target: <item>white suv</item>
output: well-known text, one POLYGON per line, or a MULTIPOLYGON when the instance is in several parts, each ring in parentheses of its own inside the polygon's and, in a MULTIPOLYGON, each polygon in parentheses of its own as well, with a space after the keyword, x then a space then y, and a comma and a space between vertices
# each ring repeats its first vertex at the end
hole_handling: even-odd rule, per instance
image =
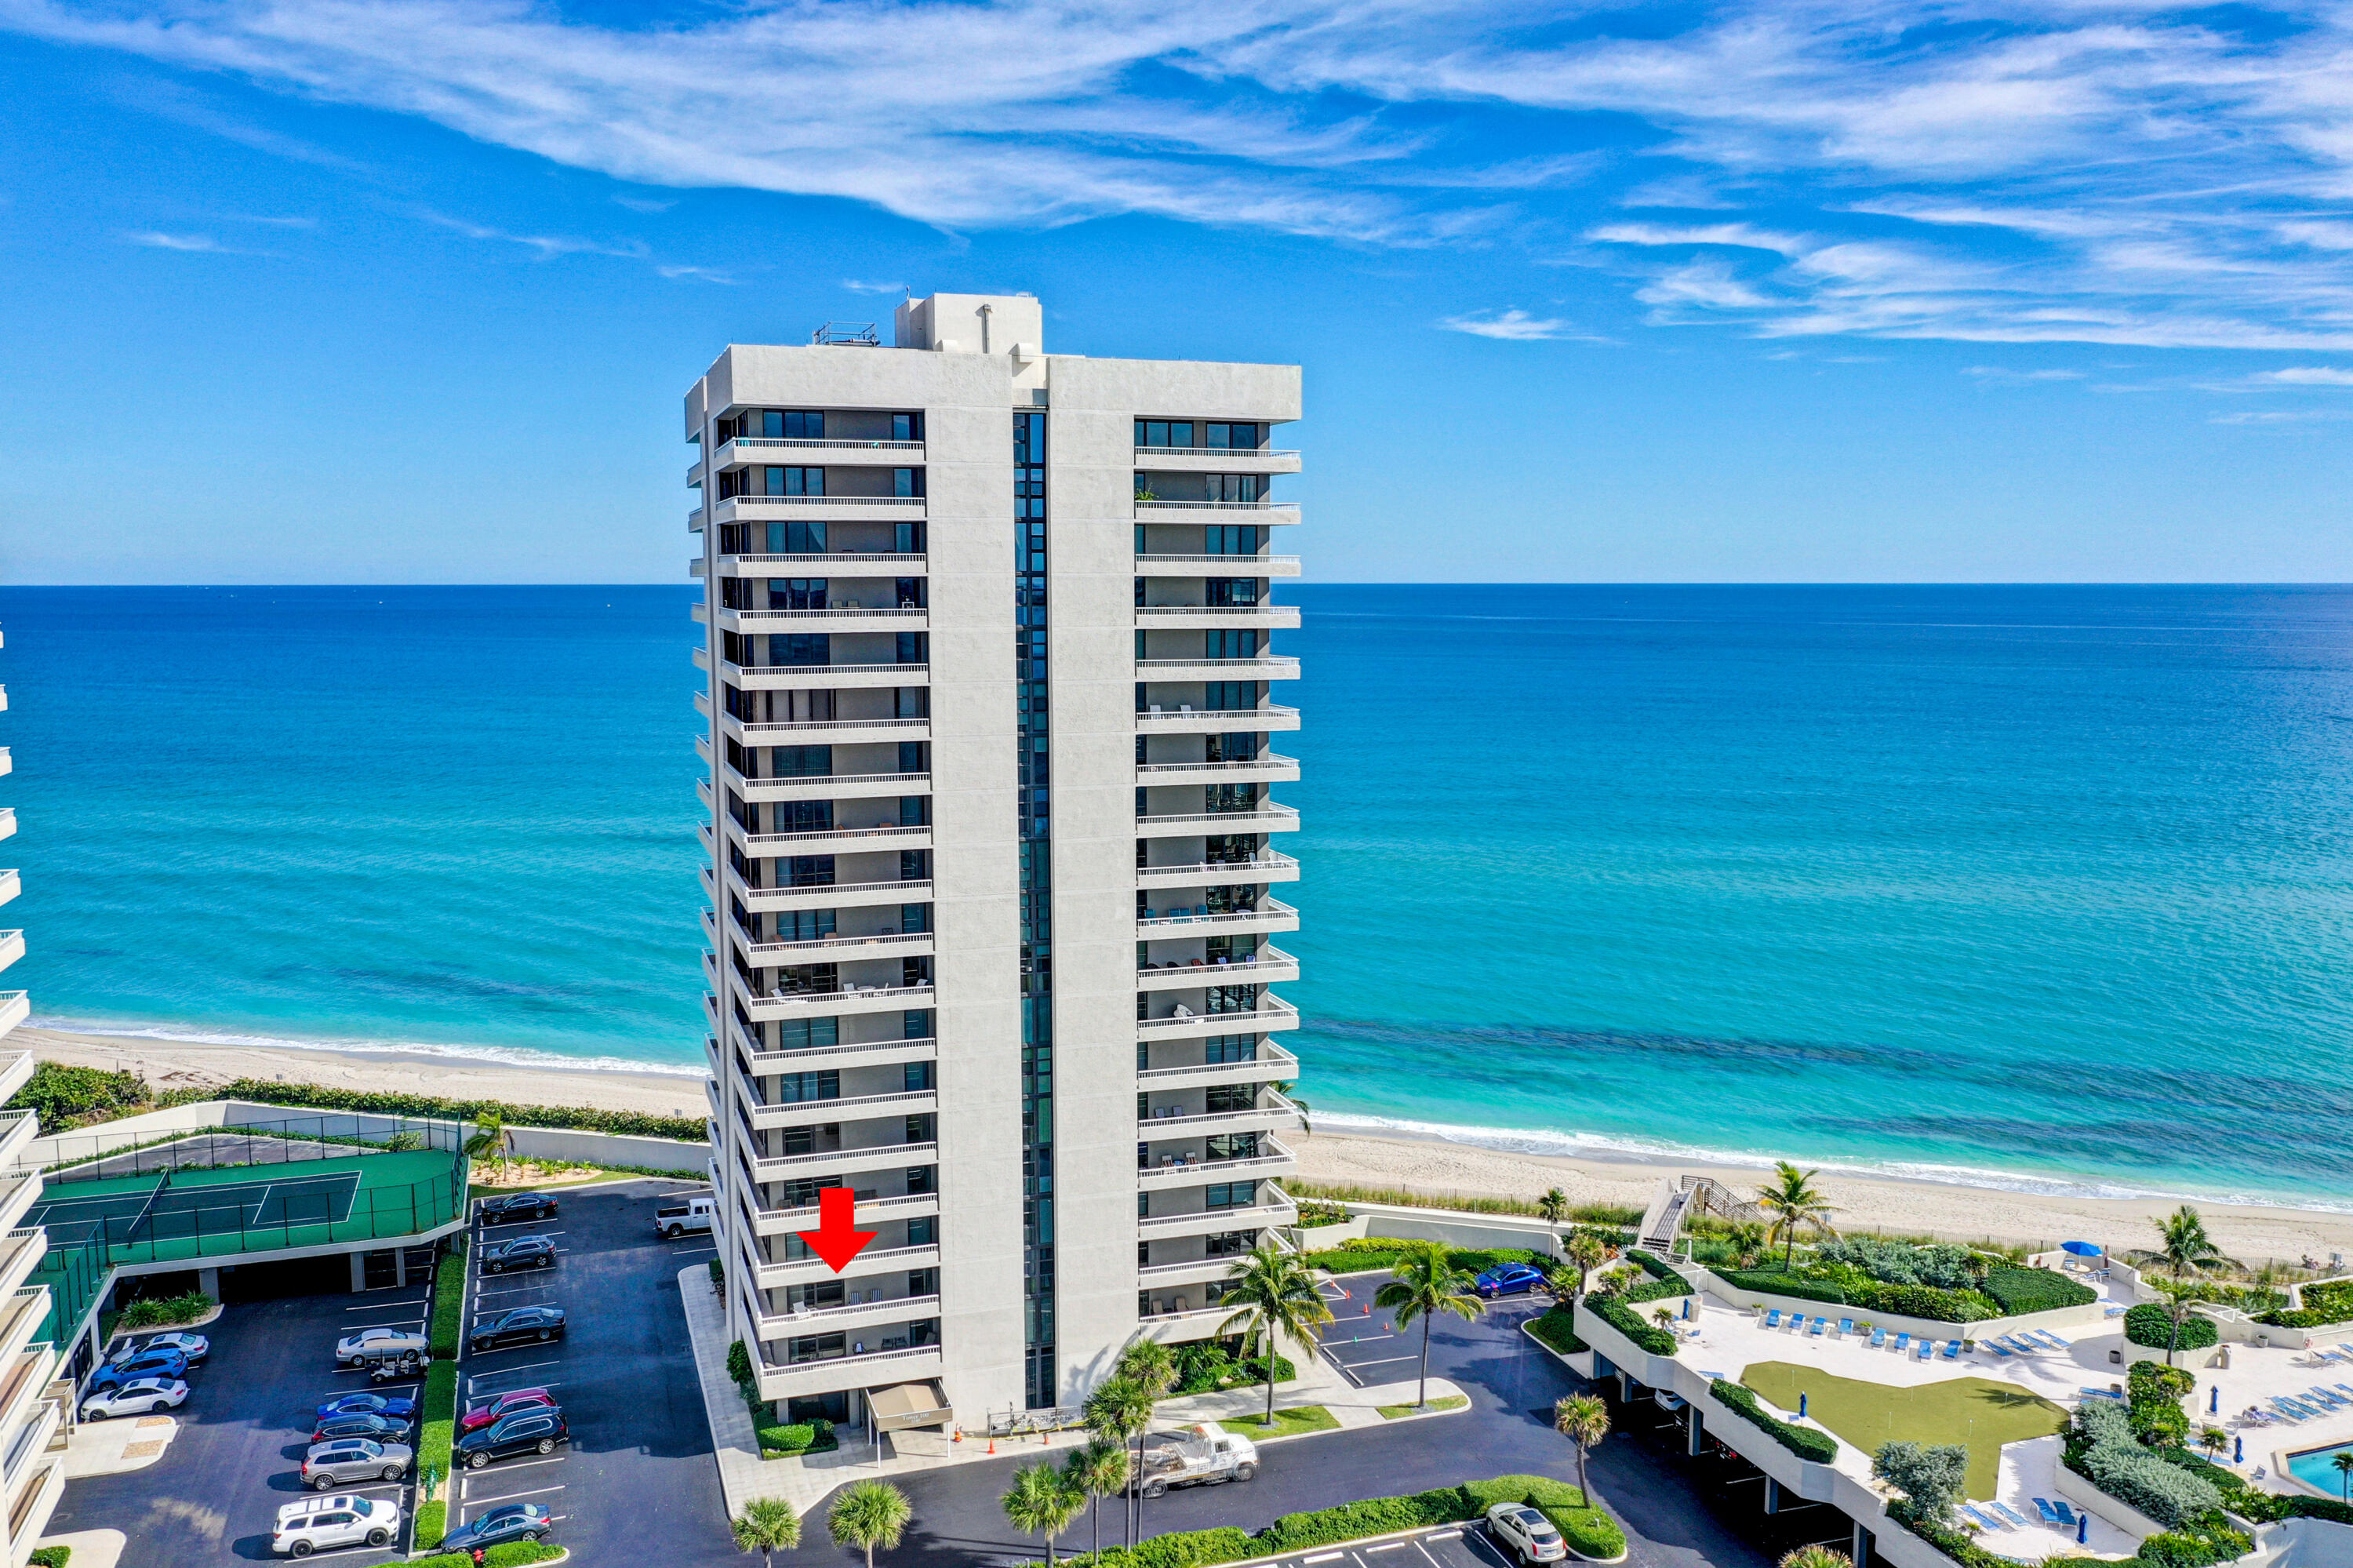
POLYGON ((1561 1533, 1542 1512, 1525 1504, 1498 1503, 1491 1507, 1486 1517, 1490 1538, 1507 1556, 1525 1563, 1563 1562, 1568 1554, 1561 1533))
POLYGON ((303 1558, 319 1549, 357 1544, 382 1547, 395 1540, 401 1523, 401 1510, 396 1503, 346 1495, 312 1498, 280 1508, 271 1545, 278 1554, 303 1558))

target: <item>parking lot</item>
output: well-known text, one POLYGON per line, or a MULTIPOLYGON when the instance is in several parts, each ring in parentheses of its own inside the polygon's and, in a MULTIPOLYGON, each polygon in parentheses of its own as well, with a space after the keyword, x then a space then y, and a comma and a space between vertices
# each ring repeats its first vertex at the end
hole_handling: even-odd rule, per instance
POLYGON ((1511 1560, 1497 1550, 1476 1527, 1443 1527, 1409 1537, 1345 1548, 1321 1548, 1299 1554, 1271 1560, 1266 1568, 1511 1568, 1511 1560))
MULTIPOLYGON (((449 1492, 451 1526, 504 1500, 545 1502, 560 1518, 551 1538, 593 1563, 742 1563, 728 1539, 706 1424, 674 1278, 681 1264, 712 1255, 706 1237, 665 1244, 651 1233, 650 1217, 660 1193, 694 1190, 694 1184, 649 1180, 557 1193, 563 1212, 553 1223, 492 1227, 491 1237, 551 1233, 562 1250, 553 1269, 476 1279, 469 1248, 468 1316, 545 1299, 567 1309, 566 1340, 459 1358, 460 1395, 482 1399, 507 1388, 548 1386, 565 1406, 573 1441, 544 1461, 533 1455, 459 1473, 449 1492)), ((425 1287, 359 1294, 338 1292, 234 1304, 201 1330, 212 1342, 208 1361, 192 1372, 179 1435, 150 1467, 69 1482, 50 1531, 115 1528, 129 1537, 121 1568, 173 1568, 228 1559, 269 1561, 277 1509, 302 1495, 299 1473, 316 1405, 337 1393, 368 1388, 364 1372, 333 1370, 333 1341, 367 1326, 421 1327, 429 1307, 425 1287)), ((400 1559, 401 1553, 356 1548, 320 1553, 316 1560, 366 1568, 400 1559)), ((337 1490, 399 1499, 406 1515, 416 1502, 414 1481, 337 1490)), ((417 1385, 404 1380, 379 1390, 417 1395, 417 1385)))

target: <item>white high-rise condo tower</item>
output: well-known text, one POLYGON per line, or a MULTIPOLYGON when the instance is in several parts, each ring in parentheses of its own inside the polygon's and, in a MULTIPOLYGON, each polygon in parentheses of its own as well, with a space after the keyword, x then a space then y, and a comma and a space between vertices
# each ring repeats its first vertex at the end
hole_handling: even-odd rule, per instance
POLYGON ((1209 1338, 1231 1262, 1296 1217, 1282 1188, 1295 1058, 1275 1043, 1298 1017, 1272 991, 1297 965, 1269 940, 1298 921, 1273 892, 1298 866, 1273 846, 1299 820, 1268 793, 1298 772, 1269 742, 1299 722, 1271 685, 1299 673, 1270 643, 1298 610, 1271 603, 1271 579, 1298 572, 1271 541, 1299 512, 1272 492, 1299 464, 1275 433, 1301 411, 1298 367, 1048 354, 1036 298, 938 294, 900 306, 893 348, 870 329, 821 329, 808 346, 731 345, 685 397, 705 593, 707 911, 712 1140, 730 1326, 788 1419, 978 1428, 987 1413, 1076 1404, 1132 1340, 1209 1338), (849 1188, 867 1249, 839 1276, 800 1239, 830 1187, 849 1188))

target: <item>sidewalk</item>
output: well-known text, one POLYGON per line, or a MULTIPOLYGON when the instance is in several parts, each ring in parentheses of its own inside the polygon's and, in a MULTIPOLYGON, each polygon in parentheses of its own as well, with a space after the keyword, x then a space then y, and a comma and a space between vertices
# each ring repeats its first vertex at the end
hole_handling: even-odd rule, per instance
MULTIPOLYGON (((833 1452, 768 1460, 760 1458, 751 1416, 726 1370, 725 1314, 703 1266, 681 1271, 680 1286, 730 1519, 752 1498, 778 1497, 805 1517, 838 1487, 858 1479, 897 1477, 954 1465, 1060 1457, 1089 1437, 1080 1429, 1017 1439, 955 1438, 951 1432, 915 1430, 889 1435, 882 1441, 879 1464, 874 1446, 848 1426, 841 1429, 842 1446, 833 1452)), ((1412 1380, 1359 1389, 1318 1356, 1299 1363, 1299 1377, 1275 1389, 1277 1409, 1319 1404, 1330 1411, 1343 1432, 1384 1425, 1377 1406, 1412 1404, 1418 1384, 1412 1380)), ((1155 1409, 1155 1429, 1263 1414, 1266 1393, 1261 1383, 1222 1393, 1165 1400, 1155 1409)), ((1432 1377, 1427 1393, 1432 1403, 1464 1393, 1446 1379, 1432 1377)), ((1451 1412, 1430 1412, 1416 1420, 1468 1412, 1467 1404, 1451 1412)))

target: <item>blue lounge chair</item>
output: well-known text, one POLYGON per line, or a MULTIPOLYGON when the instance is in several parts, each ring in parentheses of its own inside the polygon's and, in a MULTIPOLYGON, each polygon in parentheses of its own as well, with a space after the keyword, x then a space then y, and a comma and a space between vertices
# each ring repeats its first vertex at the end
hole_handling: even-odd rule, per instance
POLYGON ((1882 1329, 1875 1329, 1872 1335, 1870 1342, 1871 1348, 1876 1349, 1883 1347, 1887 1337, 1886 1330, 1882 1329))
POLYGON ((2337 1389, 2348 1394, 2353 1394, 2353 1385, 2349 1385, 2343 1383, 2339 1383, 2336 1385, 2337 1389))
POLYGON ((2353 1343, 2349 1343, 2340 1342, 2337 1348, 2349 1353, 2353 1353, 2353 1343))
POLYGON ((2039 1330, 2042 1338, 2062 1351, 2072 1351, 2072 1342, 2048 1330, 2039 1330))
POLYGON ((2027 1354, 2038 1351, 2045 1348, 2021 1336, 2004 1336, 2003 1343, 2021 1354, 2027 1354))
POLYGON ((1915 1360, 1925 1362, 1931 1358, 1935 1349, 1933 1340, 1923 1339, 1915 1342, 1915 1360))
POLYGON ((1829 1320, 1826 1317, 1817 1316, 1813 1319, 1810 1327, 1808 1330, 1810 1337, 1823 1337, 1829 1320))
POLYGON ((2079 1393, 2084 1397, 2099 1397, 2122 1401, 2124 1396, 2112 1390, 2085 1386, 2079 1389, 2079 1393))
POLYGON ((1959 1506, 1959 1511, 1970 1521, 1986 1531, 1999 1531, 2006 1528, 2002 1523, 1980 1512, 1974 1507, 1965 1503, 1959 1506))
POLYGON ((1765 1326, 1769 1329, 1778 1329, 1780 1325, 1782 1315, 1780 1309, 1775 1308, 1770 1310, 1766 1320, 1765 1326))
POLYGON ((2285 1400, 2275 1397, 2270 1402, 2274 1411, 2292 1422, 2299 1424, 2307 1419, 2307 1415, 2302 1409, 2292 1404, 2285 1400))
POLYGON ((2318 1385, 2314 1385, 2309 1391, 2312 1397, 2319 1402, 2325 1410, 2332 1410, 2348 1405, 2348 1400, 2318 1385))
POLYGON ((1838 1330, 1841 1335, 1852 1335, 1854 1331, 1854 1324, 1852 1319, 1843 1318, 1839 1322, 1838 1330))
POLYGON ((2057 1510, 2050 1501, 2042 1498, 2035 1497, 2031 1500, 2043 1522, 2055 1527, 2060 1523, 2060 1517, 2057 1510))
POLYGON ((1979 1342, 1984 1346, 1992 1350, 1999 1359, 2007 1359, 2013 1353, 2004 1343, 1995 1340, 1987 1340, 1979 1342))
POLYGON ((2076 1518, 2067 1501, 2063 1499, 2053 1499, 2052 1506, 2058 1517, 2058 1522, 2063 1527, 2073 1529, 2076 1524, 2076 1518))
POLYGON ((1903 1354, 1907 1351, 1910 1340, 1909 1332, 1899 1332, 1895 1341, 1894 1350, 1899 1356, 1903 1354))
POLYGON ((1954 1340, 1947 1342, 1940 1355, 1942 1359, 1948 1361, 1957 1361, 1960 1353, 1961 1340, 1954 1340))
POLYGON ((2007 1505, 1997 1500, 1988 1505, 1995 1510, 2014 1526, 2022 1528, 2028 1526, 2030 1522, 2021 1515, 2007 1505))

